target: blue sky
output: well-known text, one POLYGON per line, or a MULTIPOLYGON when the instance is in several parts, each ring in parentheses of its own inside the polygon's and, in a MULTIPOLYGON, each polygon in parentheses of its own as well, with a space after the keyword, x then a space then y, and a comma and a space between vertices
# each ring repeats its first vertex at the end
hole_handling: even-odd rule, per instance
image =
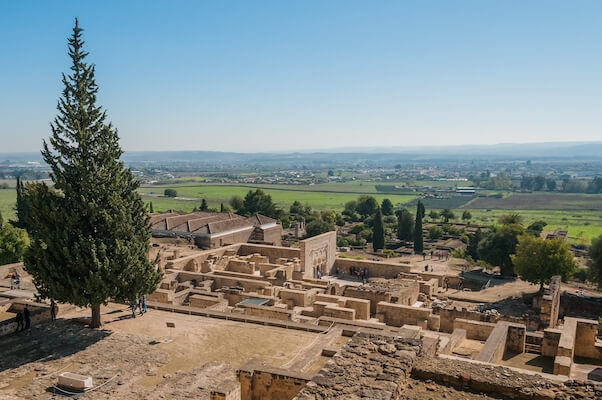
POLYGON ((504 142, 583 141, 602 140, 602 1, 593 1, 363 1, 146 1, 2 1, 0 10, 0 151, 38 151, 47 135, 61 89, 60 74, 69 68, 65 44, 77 15, 83 28, 90 62, 96 63, 101 102, 119 131, 125 150, 195 150, 264 151, 348 147, 484 144, 504 142))

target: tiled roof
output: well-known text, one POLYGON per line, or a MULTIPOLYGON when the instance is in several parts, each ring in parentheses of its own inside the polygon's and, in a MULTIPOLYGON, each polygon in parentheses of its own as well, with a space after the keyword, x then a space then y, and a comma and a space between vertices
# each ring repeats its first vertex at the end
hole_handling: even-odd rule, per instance
POLYGON ((276 222, 274 219, 261 215, 257 215, 247 218, 231 213, 201 212, 185 213, 171 212, 159 214, 155 214, 151 216, 151 227, 152 231, 158 231, 197 235, 213 235, 233 230, 247 227, 250 228, 276 222))

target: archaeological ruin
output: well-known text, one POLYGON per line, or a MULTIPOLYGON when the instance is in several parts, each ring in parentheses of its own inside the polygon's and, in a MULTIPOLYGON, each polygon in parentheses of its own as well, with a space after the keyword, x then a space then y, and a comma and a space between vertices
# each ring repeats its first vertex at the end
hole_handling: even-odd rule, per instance
MULTIPOLYGON (((110 340, 133 340, 149 360, 145 361, 150 373, 136 370, 139 376, 119 385, 108 381, 111 375, 85 367, 68 371, 93 376, 96 382, 108 382, 99 392, 119 398, 161 398, 172 393, 216 400, 402 399, 441 398, 462 399, 483 398, 547 399, 602 397, 602 341, 599 336, 600 303, 596 300, 564 292, 560 277, 554 277, 543 293, 534 292, 513 300, 481 301, 479 296, 516 283, 505 281, 468 284, 472 274, 422 267, 429 260, 403 259, 395 261, 349 258, 337 253, 335 231, 300 241, 297 247, 279 247, 277 240, 249 240, 258 227, 269 225, 267 220, 248 225, 240 242, 216 241, 216 237, 157 234, 148 253, 164 274, 158 289, 146 298, 150 314, 132 320, 125 305, 109 304, 105 317, 115 316, 110 325, 113 332, 110 340), (171 347, 180 351, 169 360, 159 361, 171 347), (428 394, 446 393, 441 397, 428 394)), ((36 314, 34 324, 48 329, 48 304, 34 301, 32 285, 12 291, 4 279, 0 295, 0 336, 14 332, 14 313, 29 303, 36 314)), ((201 225, 209 232, 218 232, 215 223, 231 227, 240 223, 237 218, 207 223, 212 217, 199 214, 164 215, 153 221, 153 229, 200 234, 201 225)), ((40 388, 32 383, 14 386, 10 376, 0 371, 0 399, 5 385, 9 393, 39 393, 40 388)), ((60 313, 81 320, 83 311, 67 307, 60 313)), ((20 265, 2 267, 4 277, 20 265)))

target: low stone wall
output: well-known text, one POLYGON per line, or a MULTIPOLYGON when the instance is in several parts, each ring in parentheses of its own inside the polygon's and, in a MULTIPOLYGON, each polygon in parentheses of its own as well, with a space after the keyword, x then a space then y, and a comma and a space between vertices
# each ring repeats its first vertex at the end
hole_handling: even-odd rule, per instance
POLYGON ((311 293, 306 290, 287 289, 283 289, 279 291, 278 295, 283 303, 287 304, 291 308, 296 306, 305 307, 310 306, 313 301, 310 295, 311 293))
POLYGON ((278 259, 283 258, 292 259, 296 258, 300 258, 300 248, 287 247, 273 246, 259 245, 244 243, 239 246, 237 254, 242 256, 257 253, 261 254, 269 258, 270 263, 276 263, 278 259))
POLYGON ((506 350, 508 350, 521 353, 524 352, 526 329, 524 325, 513 324, 506 322, 498 322, 486 341, 476 360, 494 364, 496 364, 500 362, 506 350))
POLYGON ((237 375, 240 383, 240 400, 288 400, 293 398, 306 384, 312 376, 283 369, 270 367, 259 361, 252 360, 237 371, 237 375))
POLYGON ((228 301, 223 298, 219 298, 212 296, 207 296, 196 294, 189 296, 189 303, 191 307, 206 308, 210 307, 214 310, 219 311, 228 311, 228 301))
POLYGON ((466 337, 469 339, 484 341, 488 339, 491 333, 495 328, 495 324, 491 323, 469 320, 459 318, 454 320, 454 330, 459 329, 464 329, 466 332, 466 337))
POLYGON ((370 312, 373 316, 376 312, 377 304, 380 302, 391 302, 391 294, 387 292, 380 292, 368 290, 363 290, 352 286, 348 286, 344 292, 344 296, 347 297, 361 299, 370 301, 370 312))
POLYGON ((336 258, 334 265, 338 274, 345 275, 349 275, 351 267, 358 268, 367 268, 369 278, 376 277, 391 279, 397 278, 400 273, 404 273, 411 272, 411 266, 406 264, 390 263, 378 261, 360 260, 345 258, 336 258))
POLYGON ((433 309, 433 313, 440 316, 440 331, 448 333, 452 333, 456 327, 454 321, 457 319, 469 320, 481 322, 496 323, 499 318, 493 315, 488 315, 475 311, 471 311, 464 308, 448 307, 442 308, 438 307, 433 309))
POLYGON ((295 314, 290 310, 275 307, 252 305, 240 305, 241 308, 243 308, 246 315, 256 316, 266 318, 276 319, 283 320, 289 320, 296 321, 295 314))
MULTIPOLYGON (((34 326, 48 320, 51 318, 50 312, 50 308, 47 304, 34 303, 22 300, 14 300, 8 308, 8 312, 22 312, 25 306, 29 307, 30 313, 31 326, 34 326)), ((16 332, 17 326, 16 319, 14 317, 0 322, 0 336, 11 334, 16 332)))
POLYGON ((341 349, 299 393, 294 400, 313 400, 320 399, 343 400, 360 398, 386 400, 397 400, 406 386, 406 381, 416 357, 421 351, 421 340, 369 334, 365 333, 357 333, 350 342, 341 349))
POLYGON ((432 309, 428 308, 421 308, 383 302, 378 302, 377 307, 376 314, 380 321, 385 323, 388 325, 396 327, 400 327, 404 325, 417 325, 427 328, 428 322, 428 318, 432 313, 432 309))

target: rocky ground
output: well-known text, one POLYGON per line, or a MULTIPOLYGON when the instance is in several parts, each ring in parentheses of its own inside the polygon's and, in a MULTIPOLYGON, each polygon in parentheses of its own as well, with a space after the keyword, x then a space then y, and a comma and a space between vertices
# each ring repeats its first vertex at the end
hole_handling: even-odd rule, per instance
POLYGON ((547 380, 536 374, 530 374, 520 373, 504 367, 467 362, 454 359, 419 357, 415 363, 412 372, 412 378, 425 382, 429 380, 438 384, 442 384, 465 390, 470 390, 487 394, 494 393, 500 393, 511 398, 556 399, 560 400, 577 399, 602 399, 602 384, 595 385, 577 381, 547 380))
POLYGON ((315 334, 305 332, 182 315, 153 310, 135 320, 120 304, 103 307, 104 330, 92 330, 79 321, 79 316, 88 316, 89 310, 72 311, 68 318, 60 318, 54 323, 49 322, 33 326, 29 332, 0 337, 0 400, 29 399, 54 399, 55 386, 60 372, 74 372, 92 377, 95 390, 85 394, 85 399, 209 399, 210 390, 237 384, 236 368, 252 359, 259 359, 276 368, 296 357, 315 341, 315 334), (172 321, 177 325, 171 333, 166 326, 166 321, 172 321))
POLYGON ((406 388, 401 395, 400 400, 438 400, 442 399, 451 400, 478 400, 501 399, 508 399, 508 397, 489 395, 482 393, 459 390, 451 386, 442 385, 434 382, 431 380, 422 381, 414 379, 410 379, 407 384, 406 388))

